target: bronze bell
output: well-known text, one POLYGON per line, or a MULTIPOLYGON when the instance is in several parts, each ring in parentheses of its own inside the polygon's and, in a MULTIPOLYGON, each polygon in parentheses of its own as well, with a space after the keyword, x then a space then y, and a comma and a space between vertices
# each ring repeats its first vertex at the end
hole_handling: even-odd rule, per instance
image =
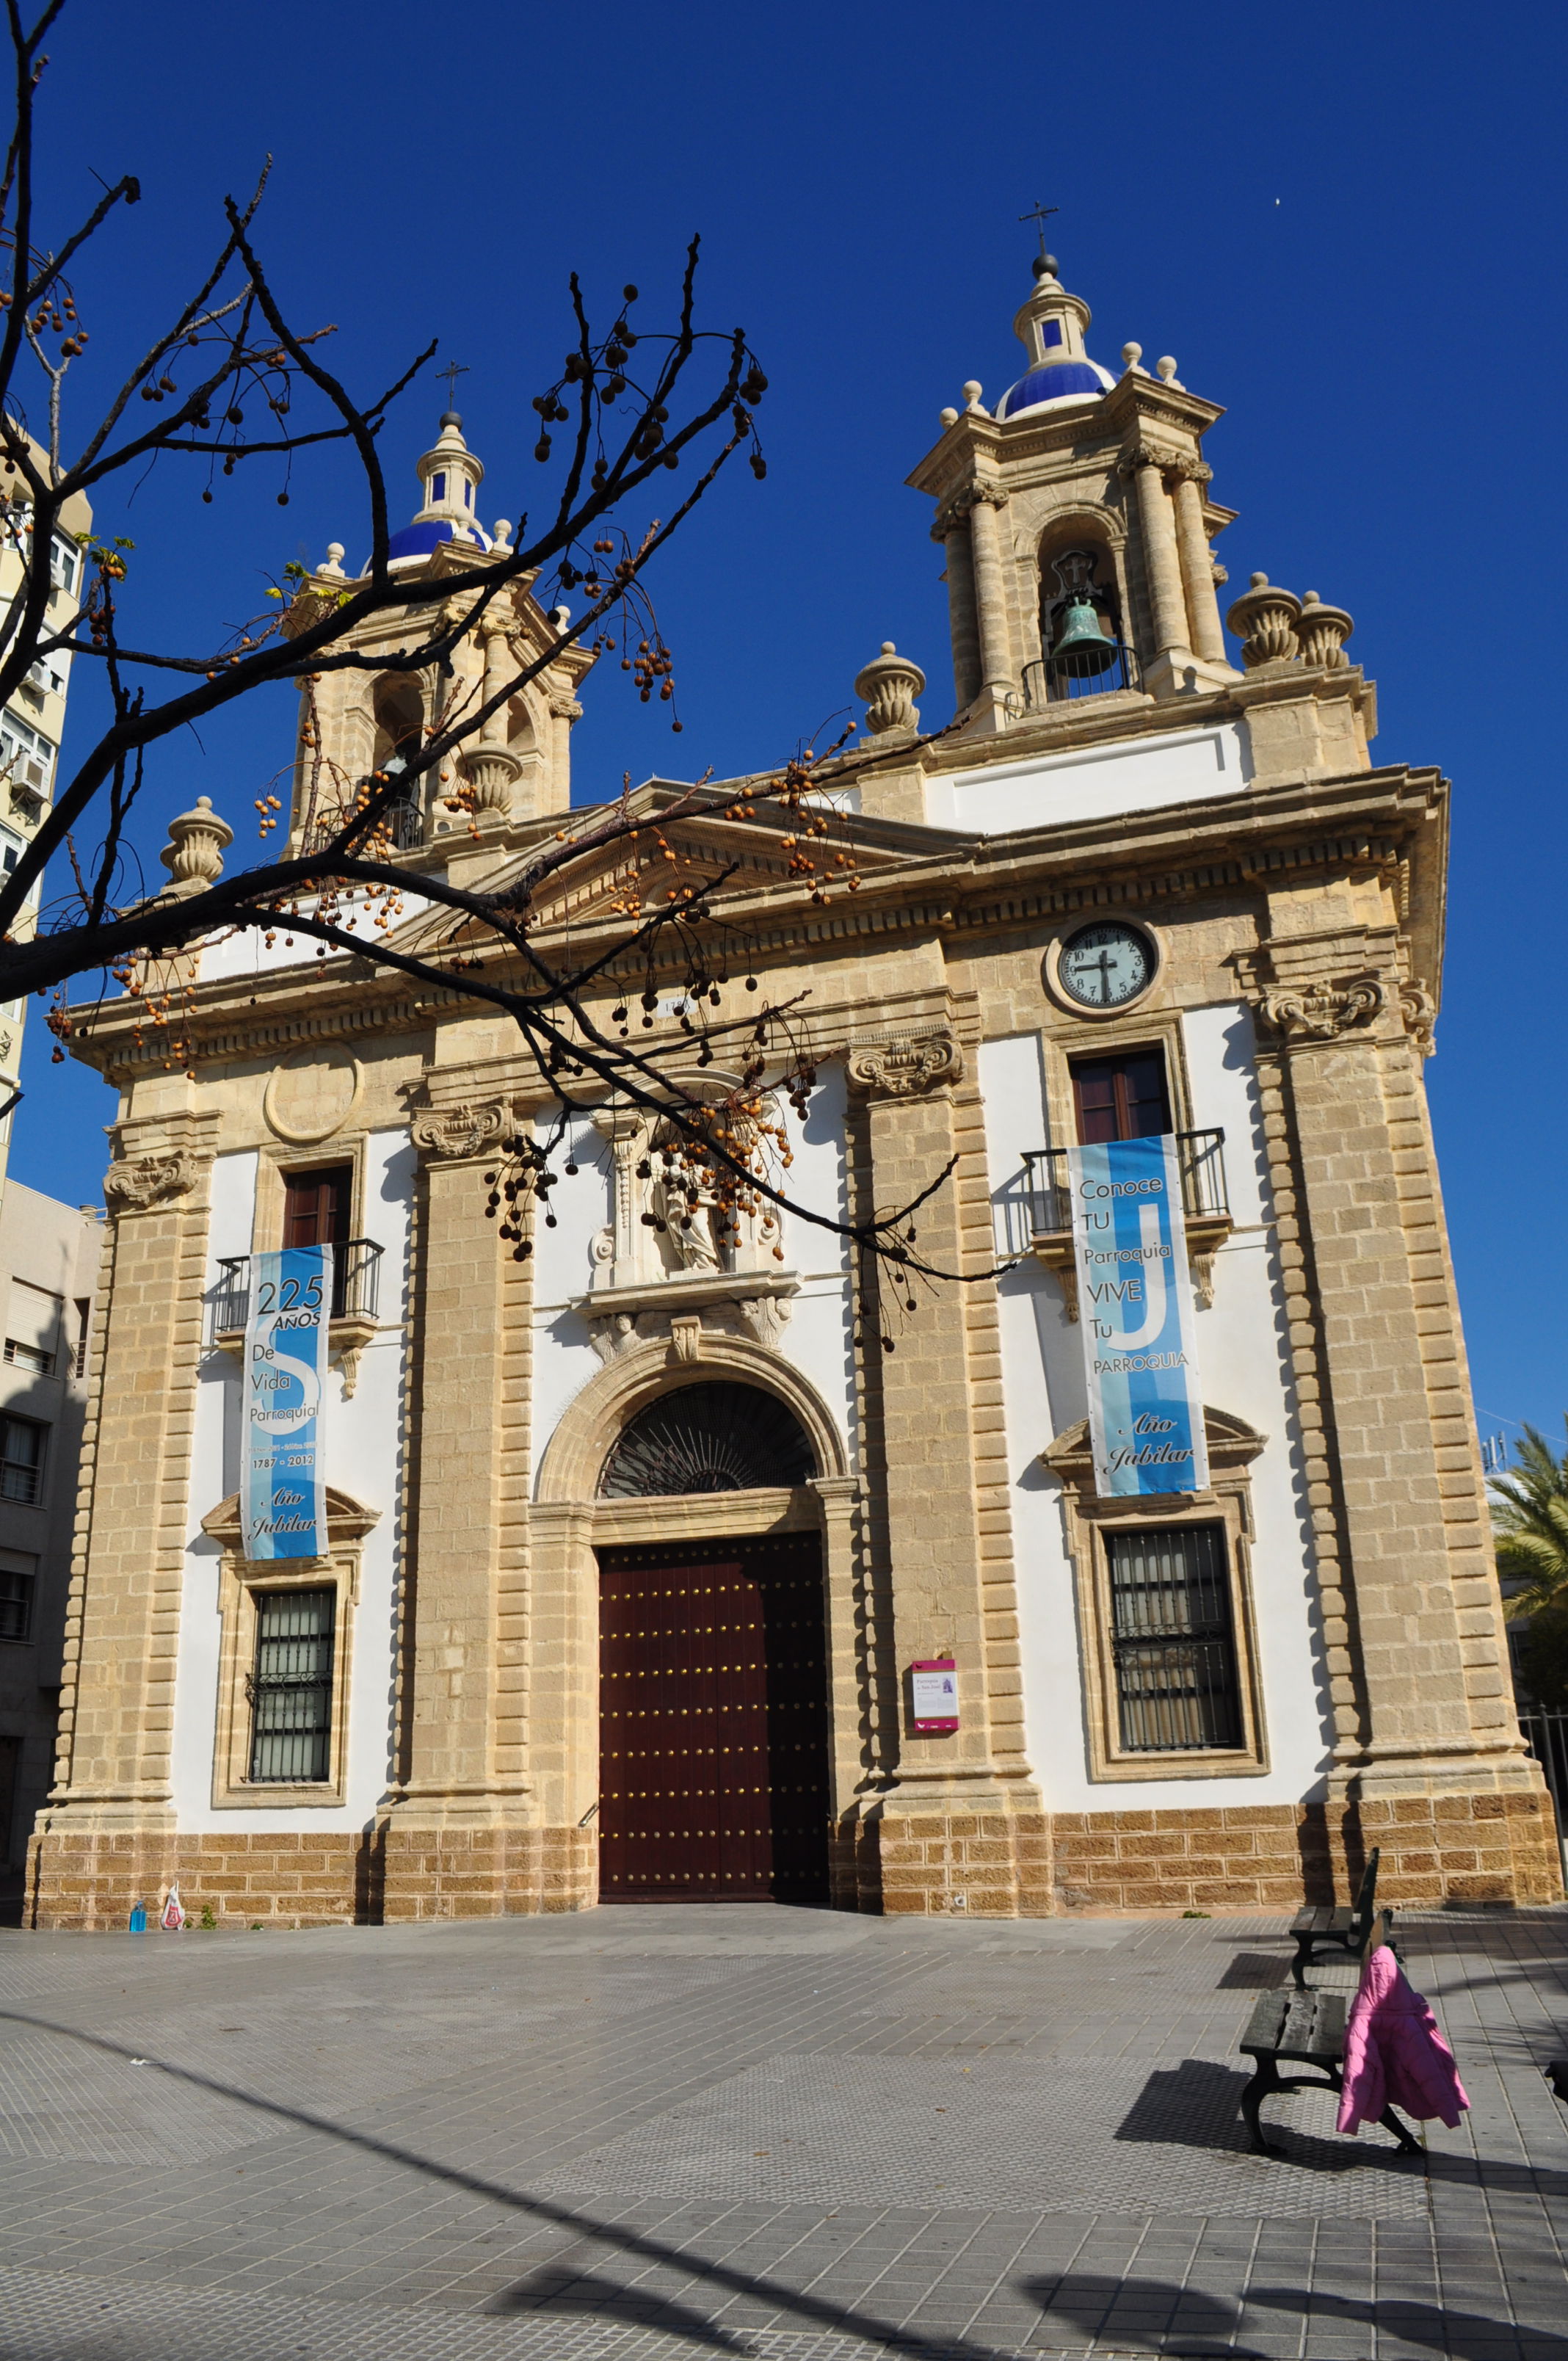
POLYGON ((1115 642, 1105 636, 1097 609, 1088 597, 1080 592, 1071 598, 1063 611, 1059 636, 1048 660, 1052 669, 1074 678, 1096 677, 1115 664, 1117 652, 1115 642))

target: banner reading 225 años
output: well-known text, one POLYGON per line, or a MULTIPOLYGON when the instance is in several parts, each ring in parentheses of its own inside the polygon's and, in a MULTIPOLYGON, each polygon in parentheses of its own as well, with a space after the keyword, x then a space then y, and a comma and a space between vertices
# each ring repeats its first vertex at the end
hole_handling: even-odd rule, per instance
POLYGON ((252 1260, 252 1288, 246 1335, 244 1473, 241 1492, 244 1550, 248 1561, 321 1557, 327 1550, 323 1411, 327 1368, 334 1250, 329 1245, 259 1253, 252 1260))
POLYGON ((1206 1488, 1209 1478, 1179 1174, 1174 1139, 1163 1136, 1069 1148, 1068 1158, 1096 1490, 1102 1496, 1192 1492, 1206 1488))

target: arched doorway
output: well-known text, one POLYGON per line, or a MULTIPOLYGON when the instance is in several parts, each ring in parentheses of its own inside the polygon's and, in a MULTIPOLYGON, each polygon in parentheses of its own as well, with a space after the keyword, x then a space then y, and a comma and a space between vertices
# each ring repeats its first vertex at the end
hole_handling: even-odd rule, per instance
POLYGON ((774 1394, 734 1380, 700 1380, 657 1396, 627 1422, 606 1460, 598 1487, 601 1499, 713 1499, 712 1539, 599 1550, 599 1891, 602 1901, 827 1901, 829 1811, 828 1681, 821 1547, 815 1532, 725 1534, 720 1496, 799 1487, 819 1474, 809 1439, 790 1408, 774 1394))

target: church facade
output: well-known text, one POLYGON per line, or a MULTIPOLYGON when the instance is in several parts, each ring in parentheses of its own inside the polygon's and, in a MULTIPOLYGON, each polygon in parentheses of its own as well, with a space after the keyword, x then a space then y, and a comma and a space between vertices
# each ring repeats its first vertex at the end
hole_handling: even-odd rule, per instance
MULTIPOLYGON (((866 760, 836 822, 853 839, 861 890, 816 908, 786 877, 775 816, 705 809, 672 823, 685 851, 717 870, 765 996, 797 1001, 819 1079, 804 1117, 789 1114, 792 1205, 731 1237, 663 1220, 657 1119, 605 1100, 576 1118, 565 1180, 519 1261, 487 1216, 487 1170, 544 1112, 539 1079, 499 1012, 283 937, 209 943, 191 995, 189 1074, 137 1040, 131 1009, 107 1007, 73 1044, 120 1088, 55 1783, 28 1857, 29 1924, 110 1928, 178 1883, 185 1906, 237 1924, 411 1918, 762 1896, 872 1911, 988 1915, 1280 1908, 1346 1895, 1375 1846, 1389 1901, 1548 1901, 1563 1890, 1552 1806, 1518 1730, 1423 1073, 1442 986, 1448 786, 1433 768, 1374 762, 1375 690, 1345 652, 1349 614, 1255 577, 1222 625, 1205 435, 1221 412, 1129 346, 1115 375, 1088 355, 1089 312, 1049 267, 1017 314, 1025 372, 991 410, 971 387, 914 474, 945 556, 959 726, 922 741, 919 669, 889 646, 861 674, 866 760), (1067 1172, 1075 1146, 1153 1137, 1174 1143, 1208 1466, 1201 1490, 1120 1496, 1097 1488, 1067 1172), (240 1518, 241 1351, 255 1256, 318 1241, 334 1246, 325 1552, 309 1562, 247 1559, 240 1518), (828 1227, 924 1193, 921 1253, 965 1277, 898 1311, 828 1227)), ((590 659, 567 650, 463 758, 477 824, 453 826, 435 789, 399 815, 400 862, 490 884, 564 824, 571 730, 590 659)), ((311 726, 357 776, 429 721, 435 683, 333 675, 311 726)), ((395 555, 410 569, 474 561, 479 465, 448 416, 395 555)), ((550 922, 563 945, 614 941, 614 873, 587 856, 550 922)), ((453 659, 477 681, 550 630, 523 592, 453 659)), ((175 826, 175 886, 215 873, 229 830, 203 807, 175 826)), ((673 972, 650 1014, 678 1042, 683 999, 673 972)), ((652 824, 683 792, 653 781, 636 798, 652 824)), ((314 586, 345 580, 335 545, 314 586)))

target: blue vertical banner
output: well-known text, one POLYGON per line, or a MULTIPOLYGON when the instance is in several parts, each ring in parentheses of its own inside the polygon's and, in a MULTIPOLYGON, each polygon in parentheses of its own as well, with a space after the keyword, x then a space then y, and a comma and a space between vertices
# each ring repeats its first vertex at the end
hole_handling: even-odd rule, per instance
POLYGON ((1073 1231, 1096 1489, 1101 1496, 1190 1493, 1207 1488, 1209 1477, 1179 1163, 1173 1137, 1160 1136, 1068 1148, 1073 1231))
POLYGON ((245 1340, 245 1436, 241 1502, 245 1555, 247 1560, 312 1559, 326 1554, 327 1544, 323 1419, 328 1358, 334 1249, 329 1245, 260 1253, 252 1258, 250 1303, 245 1340))

